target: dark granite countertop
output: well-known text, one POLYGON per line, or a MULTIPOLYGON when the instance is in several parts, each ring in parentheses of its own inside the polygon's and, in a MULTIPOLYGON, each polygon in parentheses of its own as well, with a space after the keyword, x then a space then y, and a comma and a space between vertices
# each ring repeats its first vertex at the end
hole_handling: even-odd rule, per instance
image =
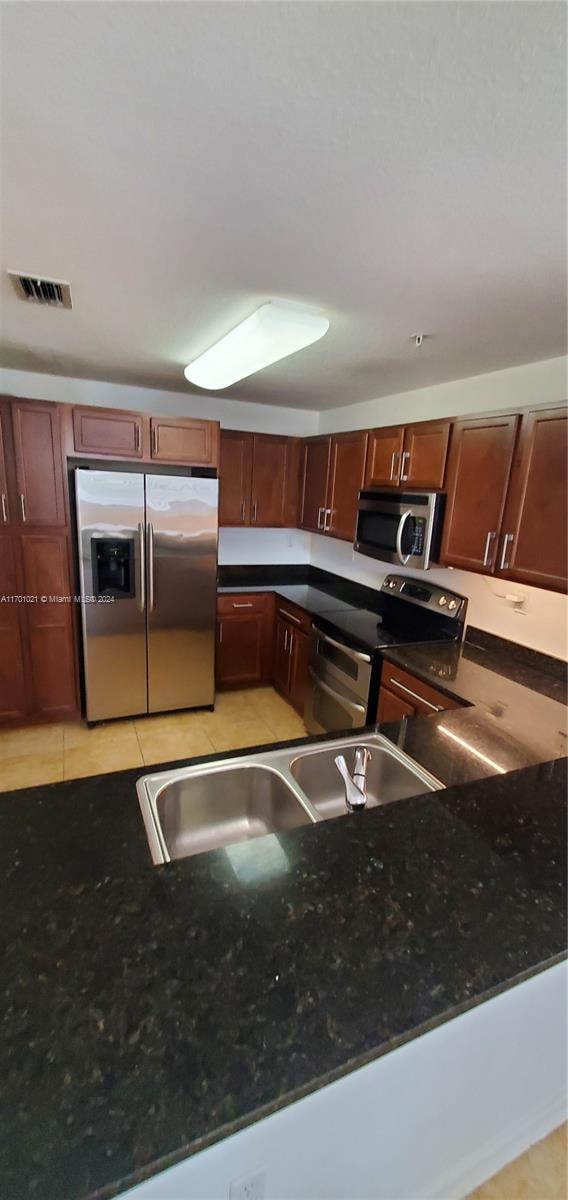
MULTIPOLYGON (((152 868, 135 792, 139 769, 6 794, 0 798, 0 852, 3 858, 2 935, 5 945, 4 1019, 1 1061, 3 1118, 2 1185, 10 1200, 39 1195, 44 1200, 80 1200, 114 1196, 134 1183, 329 1081, 553 963, 562 956, 565 944, 565 760, 469 782, 472 756, 453 743, 445 748, 448 776, 459 776, 461 786, 311 827, 241 845, 236 856, 221 850, 152 868)), ((387 727, 394 741, 413 735, 409 748, 416 750, 422 729, 424 765, 441 764, 440 747, 427 755, 440 722, 464 719, 465 710, 387 727)))
MULTIPOLYGON (((2 1190, 10 1200, 103 1200, 552 964, 563 956, 566 943, 566 762, 551 719, 563 711, 553 695, 508 675, 502 647, 464 647, 455 661, 437 646, 407 648, 398 663, 473 705, 433 717, 404 720, 381 730, 448 785, 447 790, 252 842, 153 868, 135 792, 138 769, 0 795, 0 848, 5 979, 0 1065, 2 1081, 2 1190)), ((304 606, 329 600, 328 580, 297 574, 286 583, 283 568, 272 586, 265 577, 256 583, 304 606)), ((369 605, 370 597, 347 589, 334 600, 369 605)), ((227 590, 252 584, 231 578, 227 590)))

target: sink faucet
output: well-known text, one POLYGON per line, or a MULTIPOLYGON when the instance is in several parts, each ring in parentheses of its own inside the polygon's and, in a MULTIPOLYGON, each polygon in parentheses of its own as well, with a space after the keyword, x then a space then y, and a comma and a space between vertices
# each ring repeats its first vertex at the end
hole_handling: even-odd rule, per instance
POLYGON ((355 747, 353 775, 349 771, 344 755, 335 756, 334 762, 343 779, 345 786, 345 799, 348 812, 360 811, 367 805, 367 793, 366 780, 367 766, 371 756, 370 750, 365 747, 355 747))

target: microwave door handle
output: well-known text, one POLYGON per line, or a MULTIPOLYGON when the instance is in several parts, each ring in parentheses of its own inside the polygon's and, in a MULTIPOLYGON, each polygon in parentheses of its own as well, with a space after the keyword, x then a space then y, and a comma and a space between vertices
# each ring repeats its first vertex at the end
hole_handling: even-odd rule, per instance
POLYGON ((396 536, 396 550, 399 562, 403 565, 407 564, 411 556, 409 555, 403 555, 402 548, 402 538, 404 529, 406 522, 412 515, 412 511, 410 509, 405 511, 401 517, 399 523, 396 536))

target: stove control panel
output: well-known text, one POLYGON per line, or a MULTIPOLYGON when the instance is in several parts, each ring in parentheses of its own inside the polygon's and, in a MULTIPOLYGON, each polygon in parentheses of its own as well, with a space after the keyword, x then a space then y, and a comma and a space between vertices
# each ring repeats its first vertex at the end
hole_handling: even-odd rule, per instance
POLYGON ((394 574, 386 576, 380 591, 399 597, 408 602, 419 605, 453 618, 464 618, 467 605, 467 601, 465 597, 444 590, 431 583, 424 583, 420 580, 394 574))

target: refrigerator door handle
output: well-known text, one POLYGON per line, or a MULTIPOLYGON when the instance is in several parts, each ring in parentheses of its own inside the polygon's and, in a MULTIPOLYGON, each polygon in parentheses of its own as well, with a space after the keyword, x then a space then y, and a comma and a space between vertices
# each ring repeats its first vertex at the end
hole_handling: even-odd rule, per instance
POLYGON ((145 593, 146 589, 145 572, 145 533, 143 523, 138 522, 140 567, 139 565, 140 579, 139 601, 138 606, 140 612, 144 612, 146 602, 145 593))
POLYGON ((148 612, 152 613, 154 606, 154 554, 153 527, 152 523, 148 523, 147 527, 148 547, 148 612))

